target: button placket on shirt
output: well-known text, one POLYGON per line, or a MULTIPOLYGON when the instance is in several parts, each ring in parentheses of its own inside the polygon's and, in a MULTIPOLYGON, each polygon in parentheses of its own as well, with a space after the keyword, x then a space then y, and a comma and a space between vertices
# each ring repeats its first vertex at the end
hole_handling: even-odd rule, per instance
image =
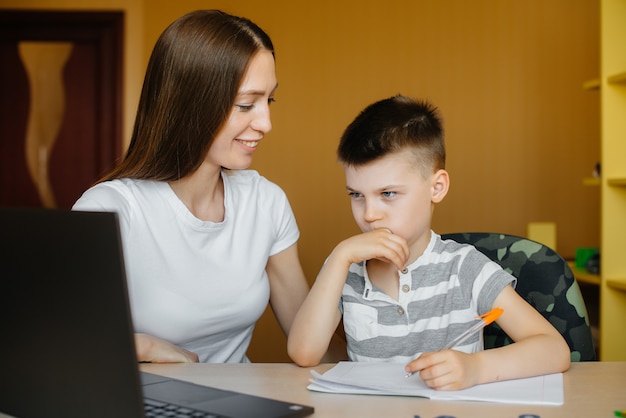
POLYGON ((406 267, 398 272, 399 276, 400 293, 399 291, 397 312, 399 315, 406 316, 406 307, 408 303, 408 295, 411 289, 411 277, 407 268, 406 267))

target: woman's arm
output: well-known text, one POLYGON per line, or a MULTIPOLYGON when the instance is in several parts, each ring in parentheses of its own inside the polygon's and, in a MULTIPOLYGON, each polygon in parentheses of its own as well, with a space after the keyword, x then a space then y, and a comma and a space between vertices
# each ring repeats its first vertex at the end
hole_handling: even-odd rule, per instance
POLYGON ((297 312, 308 293, 309 287, 300 263, 298 252, 297 242, 285 250, 270 257, 267 264, 266 269, 270 283, 270 304, 281 328, 287 337, 292 327, 293 322, 297 312))

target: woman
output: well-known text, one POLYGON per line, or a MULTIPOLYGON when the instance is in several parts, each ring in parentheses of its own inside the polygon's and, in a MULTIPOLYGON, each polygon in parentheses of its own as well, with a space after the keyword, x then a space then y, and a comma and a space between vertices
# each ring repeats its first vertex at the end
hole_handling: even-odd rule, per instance
POLYGON ((128 278, 138 360, 156 362, 244 362, 255 323, 270 303, 283 331, 288 334, 293 319, 308 290, 297 252, 298 228, 287 198, 279 187, 248 168, 255 150, 271 126, 269 107, 277 88, 273 46, 267 34, 251 21, 215 10, 191 12, 172 23, 158 39, 148 65, 130 146, 121 164, 83 195, 74 205, 73 210, 114 211, 119 214, 128 278))

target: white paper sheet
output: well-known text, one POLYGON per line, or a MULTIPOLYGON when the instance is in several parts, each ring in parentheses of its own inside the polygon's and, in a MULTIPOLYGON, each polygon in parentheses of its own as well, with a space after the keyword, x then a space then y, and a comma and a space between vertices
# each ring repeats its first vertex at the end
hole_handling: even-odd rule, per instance
POLYGON ((385 363, 353 362, 340 362, 334 367, 321 375, 312 370, 313 378, 308 388, 314 391, 334 393, 383 395, 424 397, 437 400, 465 400, 517 404, 554 405, 562 405, 564 401, 563 380, 563 374, 559 373, 520 379, 488 383, 457 391, 436 391, 426 386, 417 373, 407 379, 403 364, 385 363))

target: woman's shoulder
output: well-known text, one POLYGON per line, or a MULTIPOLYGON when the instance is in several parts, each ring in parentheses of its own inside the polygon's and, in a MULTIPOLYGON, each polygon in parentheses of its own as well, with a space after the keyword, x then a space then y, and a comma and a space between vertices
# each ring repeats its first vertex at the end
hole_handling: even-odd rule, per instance
POLYGON ((83 193, 73 207, 74 210, 88 209, 118 209, 127 205, 131 205, 139 199, 139 196, 144 196, 157 193, 162 183, 158 182, 124 178, 101 182, 93 186, 83 193))

